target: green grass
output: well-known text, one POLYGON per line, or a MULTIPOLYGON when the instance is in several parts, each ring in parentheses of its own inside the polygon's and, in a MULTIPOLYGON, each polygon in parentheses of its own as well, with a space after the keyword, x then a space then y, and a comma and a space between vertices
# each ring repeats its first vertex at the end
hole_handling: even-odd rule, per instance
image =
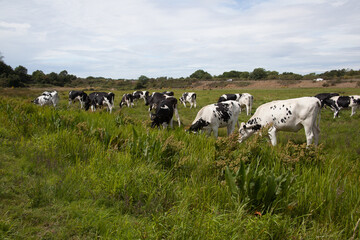
MULTIPOLYGON (((235 134, 227 138, 225 129, 219 130, 219 140, 200 134, 195 135, 185 132, 202 106, 215 102, 222 93, 243 92, 238 90, 196 90, 198 97, 198 109, 191 109, 178 105, 182 124, 180 129, 174 121, 174 129, 162 130, 150 128, 149 115, 143 101, 139 101, 134 108, 119 109, 118 102, 124 91, 116 91, 116 109, 111 115, 104 110, 93 112, 80 110, 78 104, 67 106, 66 91, 60 91, 61 102, 57 109, 32 105, 30 101, 43 91, 35 90, 0 89, 0 113, 0 239, 7 239, 259 239, 339 239, 360 238, 360 230, 354 228, 360 216, 360 172, 359 113, 350 118, 350 110, 343 110, 339 119, 333 119, 331 110, 323 109, 321 117, 321 145, 317 148, 306 148, 303 129, 297 133, 278 133, 278 146, 272 147, 265 137, 254 136, 242 144, 237 143, 235 134)), ((320 89, 287 89, 248 90, 255 98, 253 113, 260 104, 273 100, 315 95, 320 89)), ((344 94, 357 94, 358 89, 325 89, 330 92, 340 91, 344 94)), ((238 121, 246 121, 249 117, 242 112, 238 121)), ((175 96, 179 97, 183 91, 176 90, 175 96)))

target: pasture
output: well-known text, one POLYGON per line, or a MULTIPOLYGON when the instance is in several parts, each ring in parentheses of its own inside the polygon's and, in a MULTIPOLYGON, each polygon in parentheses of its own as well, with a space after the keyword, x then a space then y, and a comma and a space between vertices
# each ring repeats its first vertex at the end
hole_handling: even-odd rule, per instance
MULTIPOLYGON (((185 133, 201 107, 216 102, 221 94, 247 92, 255 96, 252 114, 259 105, 273 100, 315 95, 322 92, 338 92, 343 95, 360 94, 360 89, 354 88, 331 89, 311 88, 282 88, 284 89, 184 90, 174 89, 177 100, 184 91, 195 91, 198 97, 196 109, 178 105, 182 126, 178 127, 175 120, 173 129, 162 130, 150 128, 151 120, 143 100, 136 101, 135 108, 119 107, 119 102, 124 91, 115 91, 115 107, 111 115, 105 109, 94 112, 81 110, 78 101, 68 107, 67 91, 59 89, 60 103, 56 109, 50 106, 38 107, 30 102, 44 90, 32 89, 0 89, 0 239, 222 239, 360 239, 360 199, 360 111, 350 118, 350 110, 342 110, 339 118, 333 120, 333 114, 328 108, 321 111, 320 146, 306 148, 304 131, 278 134, 278 145, 273 147, 265 136, 254 136, 241 144, 237 142, 237 129, 231 137, 226 137, 226 129, 221 129, 217 140, 204 134, 185 133)), ((239 117, 239 123, 249 119, 244 109, 239 117)))

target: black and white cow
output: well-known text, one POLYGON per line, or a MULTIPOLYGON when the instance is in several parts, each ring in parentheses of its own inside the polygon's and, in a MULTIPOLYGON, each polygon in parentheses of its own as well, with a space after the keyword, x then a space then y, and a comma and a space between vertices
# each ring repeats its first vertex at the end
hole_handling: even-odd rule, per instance
POLYGON ((190 108, 192 108, 193 104, 196 109, 196 93, 192 92, 185 92, 185 94, 184 92, 180 98, 179 97, 180 102, 184 105, 185 108, 186 106, 186 102, 189 102, 190 104, 190 108))
MULTIPOLYGON (((157 109, 158 106, 163 100, 171 98, 175 98, 173 96, 169 96, 163 93, 155 92, 151 94, 153 95, 147 97, 146 99, 146 103, 145 105, 149 106, 149 112, 153 109, 157 109)), ((181 125, 180 118, 178 113, 177 104, 174 109, 175 115, 177 117, 179 126, 181 125)), ((151 118, 151 113, 150 116, 151 118)))
POLYGON ((163 125, 164 129, 170 124, 171 129, 173 126, 173 122, 172 124, 174 112, 177 107, 177 99, 173 97, 172 97, 162 100, 156 109, 156 113, 155 114, 151 114, 151 118, 152 122, 151 127, 153 128, 156 126, 160 127, 160 125, 163 125))
POLYGON ((252 117, 245 123, 241 123, 239 131, 239 142, 242 142, 252 135, 260 129, 266 126, 270 126, 268 132, 272 145, 277 145, 276 132, 279 131, 296 132, 304 127, 307 143, 309 146, 314 140, 314 144, 317 145, 319 140, 320 131, 319 127, 321 104, 320 100, 315 97, 303 97, 293 99, 273 101, 259 106, 252 117))
POLYGON ((161 92, 164 94, 170 96, 174 96, 174 92, 172 91, 163 91, 165 92, 161 92))
POLYGON ((123 105, 127 105, 127 107, 133 107, 134 103, 133 102, 133 95, 131 94, 124 94, 119 105, 120 105, 120 107, 121 109, 123 105))
POLYGON ((248 93, 242 93, 239 100, 237 101, 240 103, 241 107, 245 107, 246 109, 247 115, 250 115, 251 113, 252 108, 254 99, 252 95, 248 93))
POLYGON ((340 110, 344 108, 350 108, 351 106, 351 115, 349 116, 353 116, 355 114, 356 110, 360 104, 360 96, 358 95, 354 95, 352 96, 334 96, 324 100, 324 104, 330 107, 334 112, 334 118, 338 117, 339 113, 340 110))
POLYGON ((322 105, 321 107, 324 107, 324 102, 325 100, 330 98, 334 96, 339 96, 339 94, 337 93, 321 93, 314 96, 320 100, 322 105))
POLYGON ((230 100, 239 101, 239 100, 241 96, 242 95, 237 93, 235 94, 225 94, 221 95, 219 99, 218 98, 218 102, 221 102, 230 100))
POLYGON ((134 91, 132 95, 133 95, 133 101, 140 100, 138 99, 143 99, 146 104, 146 97, 150 96, 149 95, 149 92, 147 91, 134 91))
POLYGON ((80 103, 81 108, 84 108, 84 105, 86 100, 88 96, 84 91, 78 91, 74 90, 69 92, 69 105, 75 101, 78 100, 80 103))
POLYGON ((38 97, 32 101, 33 103, 41 106, 48 105, 53 105, 55 108, 59 102, 59 96, 57 91, 53 91, 49 92, 50 91, 45 91, 38 97))
POLYGON ((218 100, 218 102, 224 102, 222 101, 232 100, 237 101, 240 103, 241 107, 245 107, 247 112, 247 115, 250 115, 251 113, 253 102, 253 97, 251 94, 247 93, 243 93, 241 94, 237 93, 235 94, 223 94, 218 100))
POLYGON ((97 106, 101 107, 102 106, 106 104, 107 106, 107 111, 110 111, 111 114, 112 110, 113 106, 114 108, 114 100, 115 94, 111 92, 108 93, 104 92, 92 92, 94 93, 89 94, 87 99, 85 103, 85 110, 88 110, 91 106, 92 111, 95 111, 97 106))
POLYGON ((203 129, 208 131, 207 132, 209 136, 213 130, 215 138, 219 137, 218 136, 218 127, 227 127, 227 134, 229 135, 235 130, 235 126, 238 122, 238 117, 241 110, 240 109, 241 107, 238 101, 228 100, 230 101, 226 101, 208 105, 201 108, 192 124, 188 131, 197 132, 203 129))

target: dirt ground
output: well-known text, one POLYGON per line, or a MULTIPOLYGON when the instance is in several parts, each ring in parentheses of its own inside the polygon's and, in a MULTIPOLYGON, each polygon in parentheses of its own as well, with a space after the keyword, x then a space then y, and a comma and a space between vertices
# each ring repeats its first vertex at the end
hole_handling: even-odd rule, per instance
POLYGON ((316 82, 307 80, 299 81, 288 81, 268 80, 265 81, 244 81, 244 83, 248 83, 248 85, 244 86, 239 82, 219 82, 218 86, 214 85, 214 81, 204 81, 200 83, 196 83, 194 87, 196 89, 234 89, 238 88, 245 89, 264 89, 269 88, 267 89, 288 88, 322 88, 326 89, 327 87, 336 88, 360 88, 360 80, 353 80, 341 81, 338 83, 333 84, 331 81, 327 81, 325 80, 320 82, 316 82))

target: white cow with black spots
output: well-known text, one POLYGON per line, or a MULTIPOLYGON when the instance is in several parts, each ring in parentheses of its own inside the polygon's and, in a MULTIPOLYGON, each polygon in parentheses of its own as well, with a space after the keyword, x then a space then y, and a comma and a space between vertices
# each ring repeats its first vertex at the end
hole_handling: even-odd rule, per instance
POLYGON ((245 107, 246 109, 247 115, 250 115, 251 113, 252 108, 254 99, 252 95, 248 93, 242 93, 238 101, 239 101, 239 102, 241 106, 241 107, 245 107))
POLYGON ((59 102, 59 96, 57 91, 51 91, 53 92, 46 91, 41 94, 43 95, 41 95, 32 101, 33 103, 41 106, 48 105, 53 105, 55 108, 59 102))
POLYGON ((240 105, 238 101, 234 101, 230 100, 231 101, 226 101, 208 105, 201 108, 191 126, 188 131, 197 132, 203 129, 206 130, 209 136, 212 130, 216 139, 218 136, 218 127, 227 127, 227 134, 229 135, 235 130, 235 125, 238 121, 238 117, 240 112, 240 105))
POLYGON ((193 105, 196 109, 196 97, 197 97, 195 92, 186 92, 184 93, 183 93, 181 97, 179 99, 182 104, 183 102, 184 107, 186 107, 186 102, 189 102, 190 103, 190 107, 191 109, 193 105))
POLYGON ((276 132, 279 131, 283 131, 296 132, 304 127, 307 143, 309 146, 314 140, 314 144, 317 145, 319 140, 320 131, 319 127, 321 104, 320 100, 315 97, 303 97, 301 98, 296 98, 292 99, 275 101, 263 104, 264 105, 259 106, 253 116, 245 123, 241 123, 239 131, 239 142, 242 142, 260 129, 266 126, 270 126, 268 132, 272 145, 277 145, 276 132))

